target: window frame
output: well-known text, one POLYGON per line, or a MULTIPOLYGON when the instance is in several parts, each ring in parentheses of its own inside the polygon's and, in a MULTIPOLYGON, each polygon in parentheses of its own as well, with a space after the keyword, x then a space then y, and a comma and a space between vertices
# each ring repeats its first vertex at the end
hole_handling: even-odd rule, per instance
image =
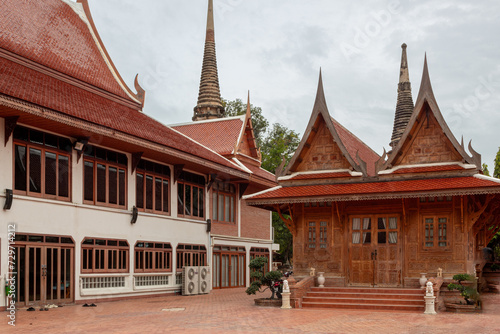
MULTIPOLYGON (((104 148, 89 146, 93 149, 98 149, 114 154, 119 154, 125 156, 127 159, 127 163, 123 164, 118 162, 111 162, 95 156, 95 153, 91 156, 84 154, 83 157, 83 202, 84 204, 108 207, 123 209, 127 209, 128 189, 128 159, 124 153, 120 153, 110 150, 104 148), (105 165, 105 201, 103 202, 98 200, 98 165, 105 165), (93 179, 92 184, 92 200, 86 199, 86 163, 92 163, 92 175, 93 179), (109 187, 110 183, 109 172, 110 168, 116 168, 116 203, 110 203, 110 191, 109 187), (123 193, 124 204, 120 205, 120 171, 123 171, 124 179, 123 183, 124 195, 123 193)), ((86 150, 90 148, 87 147, 86 150)))
POLYGON ((130 246, 127 240, 121 239, 110 239, 95 237, 85 237, 81 243, 81 273, 84 274, 119 273, 129 273, 130 250, 130 246), (104 253, 103 268, 96 269, 96 251, 101 251, 104 253), (109 257, 110 251, 116 251, 116 269, 109 269, 109 257), (107 245, 97 245, 95 240, 105 241, 107 245), (93 244, 86 244, 86 240, 93 240, 93 244), (120 242, 125 242, 128 246, 121 246, 120 242), (88 251, 92 249, 92 254, 89 258, 88 251), (84 255, 87 254, 86 259, 88 260, 84 262, 84 255), (122 264, 125 264, 125 268, 120 268, 122 264), (116 243, 116 245, 109 245, 109 243, 116 243), (124 259, 122 258, 122 252, 124 252, 124 259), (87 268, 83 268, 86 264, 87 268), (92 268, 89 268, 90 263, 92 268), (91 263, 89 261, 90 258, 91 263))
POLYGON ((173 251, 172 247, 170 243, 157 242, 145 241, 137 241, 134 247, 134 273, 171 273, 173 269, 173 263, 172 265, 173 257, 173 251), (157 261, 159 256, 156 254, 162 254, 164 257, 166 263, 165 268, 158 268, 158 264, 157 261), (151 253, 152 268, 146 268, 146 253, 151 253), (138 252, 142 259, 142 265, 138 269, 138 252), (147 245, 152 244, 153 247, 147 247, 147 245), (144 244, 144 247, 139 246, 137 245, 144 244), (162 247, 156 247, 160 245, 162 247))
POLYGON ((307 220, 306 241, 306 249, 311 250, 319 250, 328 248, 328 219, 309 219, 307 220))
POLYGON ((183 218, 190 218, 200 220, 205 220, 206 209, 205 211, 206 197, 205 186, 202 186, 199 184, 182 180, 177 180, 177 205, 178 209, 177 216, 183 218), (193 204, 194 206, 193 197, 193 188, 198 189, 198 193, 200 193, 200 189, 203 196, 203 200, 200 207, 200 198, 198 194, 198 213, 200 212, 200 208, 203 208, 203 216, 197 216, 193 215, 193 204), (187 215, 185 214, 186 202, 186 185, 191 187, 190 198, 190 204, 191 214, 187 215), (182 213, 180 213, 179 207, 181 206, 179 194, 179 190, 182 185, 182 213))
POLYGON ((211 190, 212 192, 211 201, 212 215, 212 220, 213 222, 233 224, 237 224, 237 197, 236 197, 238 186, 230 183, 220 182, 214 182, 211 190), (232 197, 233 201, 233 205, 229 204, 229 219, 226 219, 226 201, 229 196, 229 203, 232 197), (219 218, 220 211, 219 213, 220 206, 219 197, 222 195, 223 197, 222 215, 223 219, 221 221, 219 218), (228 186, 230 190, 229 191, 225 191, 226 186, 228 186), (232 188, 233 192, 230 192, 232 188))
POLYGON ((182 270, 183 266, 204 266, 208 265, 207 258, 207 249, 205 245, 185 244, 178 244, 175 251, 176 257, 176 267, 177 271, 182 270), (189 260, 187 265, 185 263, 187 258, 189 260))
POLYGON ((422 224, 422 239, 421 246, 424 251, 440 251, 448 252, 452 251, 452 242, 451 238, 453 234, 452 229, 453 224, 452 223, 450 214, 446 213, 447 214, 423 214, 421 218, 422 224), (432 225, 433 223, 432 234, 433 232, 432 246, 427 246, 427 243, 430 242, 427 238, 426 233, 428 223, 425 221, 428 219, 433 219, 432 225), (445 229, 446 233, 444 241, 447 245, 441 246, 438 244, 441 242, 439 233, 441 228, 441 224, 443 224, 438 221, 441 219, 446 219, 445 225, 445 229))
MULTIPOLYGON (((60 201, 71 202, 72 194, 72 153, 58 148, 32 142, 19 139, 13 139, 13 167, 12 188, 15 194, 33 197, 56 200, 60 201), (30 149, 32 149, 40 151, 40 192, 30 191, 30 170, 31 164, 30 153, 30 149), (46 153, 56 154, 56 163, 55 176, 56 178, 55 185, 56 194, 46 194, 46 172, 46 153), (25 172, 26 176, 25 181, 26 190, 22 190, 16 189, 16 161, 17 147, 25 147, 25 172), (61 196, 59 182, 61 173, 59 168, 61 155, 67 159, 67 190, 68 196, 61 196)), ((36 131, 44 135, 44 139, 46 134, 59 138, 66 139, 65 138, 50 134, 41 131, 28 128, 24 128, 29 131, 31 130, 36 131)))
MULTIPOLYGON (((171 183, 172 185, 170 174, 167 176, 166 174, 153 171, 149 170, 146 168, 139 167, 140 163, 136 170, 136 175, 135 179, 136 189, 135 187, 136 195, 136 206, 138 210, 142 212, 158 214, 165 215, 171 215, 171 183), (152 209, 147 209, 147 187, 146 180, 148 176, 152 177, 153 181, 152 192, 152 209), (156 210, 156 179, 160 179, 162 187, 161 188, 161 210, 156 210), (143 178, 142 193, 142 199, 143 207, 140 207, 138 201, 139 198, 137 190, 138 188, 138 180, 140 174, 143 178), (164 189, 164 182, 167 181, 168 185, 167 193, 168 197, 165 202, 164 197, 165 192, 164 189), (167 206, 167 211, 164 210, 165 203, 167 206)), ((152 164, 153 168, 157 165, 163 168, 167 167, 170 173, 170 167, 165 165, 147 161, 147 163, 152 164)), ((141 162, 146 162, 146 160, 141 160, 141 162)))

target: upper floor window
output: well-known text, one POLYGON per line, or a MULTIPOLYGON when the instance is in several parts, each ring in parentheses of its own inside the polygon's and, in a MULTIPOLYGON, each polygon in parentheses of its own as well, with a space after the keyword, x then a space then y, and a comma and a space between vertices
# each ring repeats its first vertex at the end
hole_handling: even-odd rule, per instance
POLYGON ((204 204, 205 182, 205 178, 202 176, 186 172, 182 172, 177 183, 178 195, 178 216, 183 217, 204 218, 204 204))
POLYGON ((128 272, 129 254, 129 243, 125 240, 97 239, 93 238, 85 238, 82 244, 82 273, 101 273, 124 272, 128 272))
POLYGON ((124 208, 126 205, 126 187, 127 159, 126 155, 97 147, 88 145, 85 149, 84 154, 84 203, 104 205, 124 208))
POLYGON ((72 145, 70 139, 59 137, 54 135, 23 127, 17 126, 14 131, 14 188, 17 193, 40 197, 70 201, 70 177, 71 155, 72 145))
POLYGON ((136 205, 138 209, 142 211, 166 214, 170 213, 169 209, 170 193, 169 187, 170 183, 170 167, 148 161, 141 159, 137 167, 136 180, 136 205))
POLYGON ((236 187, 232 184, 219 182, 214 182, 212 189, 212 218, 214 221, 225 222, 235 222, 236 191, 236 187))

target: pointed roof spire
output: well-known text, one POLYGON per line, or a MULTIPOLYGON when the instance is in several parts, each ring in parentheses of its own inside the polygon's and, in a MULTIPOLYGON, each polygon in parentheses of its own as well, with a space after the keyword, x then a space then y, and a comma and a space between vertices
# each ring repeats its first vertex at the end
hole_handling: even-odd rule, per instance
POLYGON ((321 105, 324 106, 327 110, 326 101, 326 100, 324 92, 322 76, 322 70, 320 67, 320 70, 318 84, 316 97, 314 107, 313 109, 316 110, 317 107, 318 109, 321 105))
POLYGON ((220 118, 223 117, 225 111, 221 100, 218 76, 216 55, 215 38, 213 7, 213 0, 209 0, 208 3, 207 24, 205 46, 199 92, 198 101, 194 111, 193 121, 208 119, 220 118))
POLYGON ((250 96, 250 91, 248 90, 247 108, 246 116, 249 117, 251 117, 251 111, 250 96))
POLYGON ((422 75, 421 84, 419 92, 415 105, 418 105, 421 101, 423 99, 427 97, 428 102, 432 101, 433 102, 437 105, 437 104, 433 91, 430 79, 429 70, 428 72, 427 57, 425 52, 424 61, 424 66, 422 75))
POLYGON ((390 146, 395 147, 400 139, 412 115, 414 106, 411 91, 411 84, 409 78, 408 62, 407 59, 406 44, 402 44, 402 54, 400 72, 400 77, 398 87, 398 94, 393 131, 390 146))

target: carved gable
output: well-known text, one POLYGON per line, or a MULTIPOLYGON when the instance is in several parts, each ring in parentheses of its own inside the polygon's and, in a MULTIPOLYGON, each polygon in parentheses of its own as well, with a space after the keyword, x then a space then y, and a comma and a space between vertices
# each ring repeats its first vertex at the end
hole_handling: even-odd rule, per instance
POLYGON ((252 151, 249 144, 249 138, 251 134, 249 134, 249 131, 245 131, 245 132, 240 140, 237 153, 242 154, 253 157, 252 151))
POLYGON ((323 170, 349 169, 351 166, 334 140, 329 130, 324 122, 320 122, 316 133, 312 132, 313 137, 310 146, 305 153, 301 163, 297 166, 296 172, 323 170))
POLYGON ((396 159, 394 166, 399 165, 406 165, 432 163, 451 162, 462 162, 462 157, 455 149, 453 145, 446 135, 432 112, 427 112, 423 111, 421 115, 421 119, 420 123, 415 124, 414 137, 407 141, 403 147, 401 158, 396 159))

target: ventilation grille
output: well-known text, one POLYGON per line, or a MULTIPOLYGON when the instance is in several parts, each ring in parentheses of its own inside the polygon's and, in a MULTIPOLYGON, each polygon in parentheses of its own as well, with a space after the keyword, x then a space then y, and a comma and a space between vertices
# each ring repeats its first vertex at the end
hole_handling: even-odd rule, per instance
POLYGON ((169 285, 169 276, 136 276, 135 279, 135 287, 154 286, 160 286, 169 285))
POLYGON ((82 289, 93 289, 114 288, 121 288, 125 287, 125 277, 82 277, 82 289))

